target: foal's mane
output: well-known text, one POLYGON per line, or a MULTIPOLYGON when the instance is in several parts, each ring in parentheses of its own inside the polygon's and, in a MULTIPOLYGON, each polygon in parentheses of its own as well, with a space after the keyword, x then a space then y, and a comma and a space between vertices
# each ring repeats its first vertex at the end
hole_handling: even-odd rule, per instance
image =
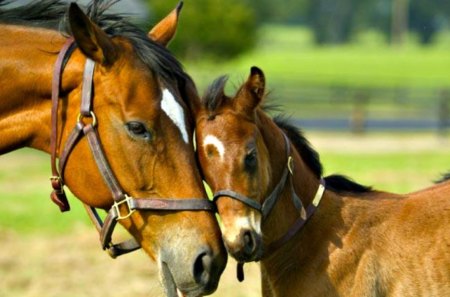
MULTIPOLYGON (((319 154, 312 147, 299 128, 289 122, 288 118, 282 115, 278 115, 272 119, 280 129, 284 131, 301 156, 303 160, 317 178, 321 178, 323 173, 323 167, 320 161, 319 154)), ((233 99, 225 95, 224 89, 228 78, 227 76, 221 76, 210 85, 202 98, 202 104, 210 113, 209 118, 213 119, 222 105, 223 106, 227 101, 233 100, 233 99)), ((324 178, 326 183, 327 188, 338 193, 365 193, 372 192, 372 188, 370 187, 359 184, 347 177, 342 175, 331 175, 324 178)), ((267 112, 267 109, 263 105, 262 109, 267 112)), ((269 110, 271 106, 267 105, 269 110)))
MULTIPOLYGON (((184 91, 184 84, 188 81, 193 84, 192 80, 184 71, 181 65, 166 48, 149 39, 147 33, 129 21, 126 15, 108 13, 108 9, 121 0, 94 0, 86 7, 86 13, 90 19, 110 36, 122 36, 128 39, 132 43, 137 55, 148 68, 163 79, 167 83, 174 81, 181 84, 180 91, 184 91)), ((31 3, 20 7, 5 9, 5 7, 11 1, 0 0, 0 24, 8 24, 44 28, 56 30, 65 35, 72 35, 68 26, 68 4, 60 0, 50 0, 34 1, 31 3)), ((182 99, 186 100, 184 94, 182 99)))

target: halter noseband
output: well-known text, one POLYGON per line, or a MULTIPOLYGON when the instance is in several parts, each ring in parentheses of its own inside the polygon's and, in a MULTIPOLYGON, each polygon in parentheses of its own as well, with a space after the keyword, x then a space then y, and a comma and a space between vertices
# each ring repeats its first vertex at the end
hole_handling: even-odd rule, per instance
MULTIPOLYGON (((280 180, 271 193, 264 201, 262 204, 246 196, 231 190, 222 190, 215 192, 213 201, 216 203, 221 197, 228 197, 237 200, 254 209, 262 213, 262 219, 266 219, 271 212, 279 198, 281 193, 285 187, 288 177, 291 181, 290 185, 291 197, 294 205, 301 215, 299 217, 283 236, 268 245, 264 252, 263 258, 266 257, 274 252, 286 243, 301 229, 316 210, 323 196, 325 189, 325 180, 321 177, 318 189, 310 205, 306 208, 304 207, 302 202, 295 191, 292 179, 293 175, 293 159, 290 150, 290 143, 288 137, 282 132, 285 142, 287 161, 280 180)), ((239 281, 243 281, 243 263, 238 263, 237 272, 239 281)))
POLYGON ((207 199, 183 199, 135 198, 131 197, 123 190, 111 169, 102 147, 98 133, 96 129, 97 121, 93 108, 93 79, 95 62, 89 59, 86 60, 83 78, 81 106, 77 122, 68 138, 60 155, 58 167, 56 164, 58 115, 59 94, 61 82, 61 76, 64 68, 63 61, 69 58, 75 44, 73 38, 69 38, 61 50, 56 61, 53 75, 52 88, 52 108, 51 131, 51 163, 52 171, 51 184, 54 190, 51 194, 51 199, 59 206, 61 211, 69 211, 70 207, 63 188, 64 184, 63 178, 65 166, 69 155, 82 136, 86 136, 90 148, 100 172, 111 193, 114 201, 103 222, 98 214, 96 208, 83 204, 91 220, 100 234, 100 240, 103 249, 108 251, 109 255, 113 258, 140 248, 139 244, 134 238, 117 244, 112 244, 112 235, 115 227, 119 220, 128 218, 135 210, 184 211, 215 211, 215 205, 207 199), (122 213, 119 208, 122 204, 126 206, 126 214, 122 213))

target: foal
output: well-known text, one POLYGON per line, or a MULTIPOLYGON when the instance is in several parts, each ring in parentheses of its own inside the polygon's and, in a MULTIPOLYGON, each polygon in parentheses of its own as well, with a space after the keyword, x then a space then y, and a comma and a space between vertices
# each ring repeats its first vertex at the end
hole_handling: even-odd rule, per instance
POLYGON ((337 175, 322 178, 322 167, 318 155, 298 130, 280 118, 273 120, 265 113, 261 106, 265 91, 265 77, 260 69, 253 67, 248 79, 231 99, 224 94, 225 77, 216 80, 201 102, 197 102, 196 123, 197 153, 206 180, 213 190, 223 225, 223 238, 229 253, 240 262, 261 261, 263 296, 355 296, 450 296, 450 187, 450 181, 444 181, 434 186, 415 193, 400 195, 372 190, 337 175))

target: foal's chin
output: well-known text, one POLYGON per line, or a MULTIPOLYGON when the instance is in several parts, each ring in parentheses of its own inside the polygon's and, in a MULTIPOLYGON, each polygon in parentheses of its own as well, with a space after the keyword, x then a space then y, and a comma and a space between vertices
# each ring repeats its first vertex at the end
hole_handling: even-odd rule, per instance
POLYGON ((242 263, 245 262, 253 262, 261 260, 264 253, 263 243, 261 234, 251 229, 241 229, 238 235, 230 239, 224 236, 224 242, 227 250, 230 255, 237 261, 242 263))

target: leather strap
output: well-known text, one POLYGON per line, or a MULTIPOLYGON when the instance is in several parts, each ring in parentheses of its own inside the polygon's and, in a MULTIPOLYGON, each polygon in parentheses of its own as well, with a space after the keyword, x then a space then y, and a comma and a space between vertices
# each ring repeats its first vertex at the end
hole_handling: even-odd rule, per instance
POLYGON ((59 206, 61 212, 70 211, 70 206, 64 191, 64 182, 58 171, 56 163, 58 128, 58 116, 59 94, 61 83, 61 79, 63 68, 63 64, 74 42, 73 38, 68 38, 59 53, 54 67, 52 83, 52 91, 51 128, 50 144, 51 158, 51 164, 52 176, 50 179, 53 190, 51 193, 50 197, 53 202, 59 206))
POLYGON ((315 202, 313 201, 306 209, 306 216, 300 216, 283 236, 273 242, 269 244, 264 252, 264 256, 267 257, 274 253, 274 252, 280 248, 292 238, 306 223, 312 215, 313 215, 319 204, 323 195, 325 188, 325 180, 322 178, 320 181, 319 187, 315 196, 315 202))

